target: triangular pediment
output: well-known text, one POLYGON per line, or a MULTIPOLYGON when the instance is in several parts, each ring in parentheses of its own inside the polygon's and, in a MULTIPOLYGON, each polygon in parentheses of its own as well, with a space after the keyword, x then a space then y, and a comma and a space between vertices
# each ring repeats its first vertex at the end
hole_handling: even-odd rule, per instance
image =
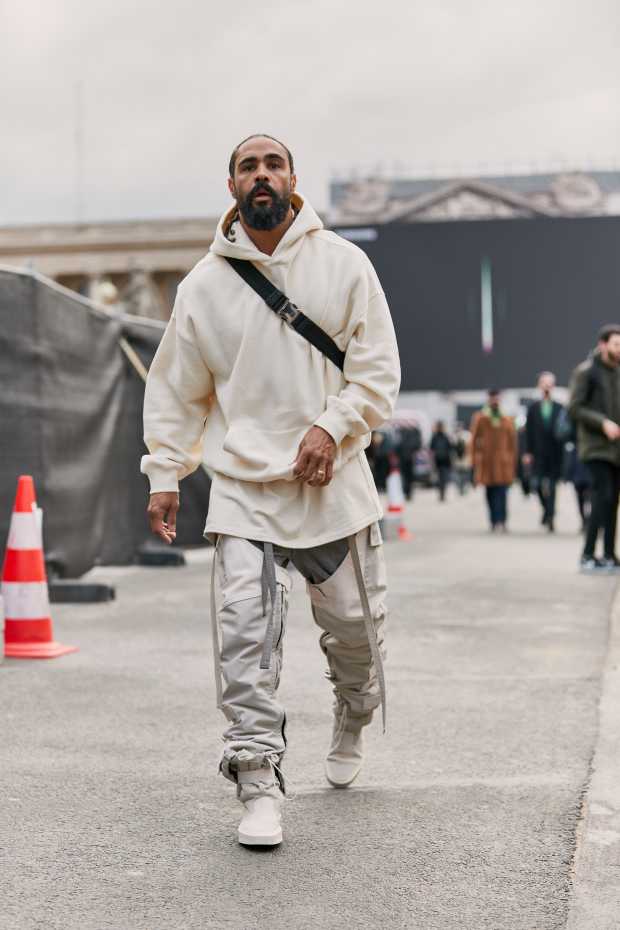
POLYGON ((539 215, 548 215, 548 211, 534 204, 524 197, 496 186, 474 180, 463 180, 454 182, 428 194, 405 200, 391 202, 389 221, 454 220, 459 219, 529 217, 539 215))
POLYGON ((551 209, 539 198, 529 197, 492 183, 477 179, 460 179, 445 183, 435 189, 413 194, 395 194, 389 182, 377 179, 350 182, 335 209, 333 219, 337 222, 359 222, 381 223, 398 221, 406 222, 446 220, 530 217, 555 215, 557 211, 551 209))

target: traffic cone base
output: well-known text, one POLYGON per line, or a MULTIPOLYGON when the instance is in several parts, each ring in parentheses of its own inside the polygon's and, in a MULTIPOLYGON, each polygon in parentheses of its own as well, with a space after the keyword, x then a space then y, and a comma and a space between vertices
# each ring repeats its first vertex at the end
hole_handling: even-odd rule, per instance
MULTIPOLYGON (((50 616, 33 619, 22 617, 15 619, 6 618, 4 636, 5 642, 4 651, 5 657, 14 658, 53 658, 77 651, 77 647, 60 643, 53 640, 53 630, 50 616)), ((3 588, 6 592, 6 583, 3 588)))
POLYGON ((25 619, 13 620, 7 619, 5 623, 5 657, 20 658, 53 658, 76 651, 77 647, 62 644, 53 640, 52 625, 51 617, 42 619, 25 619))
POLYGON ((5 657, 9 658, 32 659, 56 658, 65 654, 77 651, 77 647, 65 645, 54 641, 43 643, 30 642, 26 643, 5 643, 5 657))

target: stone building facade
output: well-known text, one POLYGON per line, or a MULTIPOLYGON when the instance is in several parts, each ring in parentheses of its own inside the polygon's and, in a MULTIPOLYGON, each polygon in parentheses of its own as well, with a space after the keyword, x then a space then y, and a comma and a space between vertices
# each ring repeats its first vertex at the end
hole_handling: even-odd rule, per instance
POLYGON ((180 219, 90 223, 77 225, 69 224, 32 225, 16 227, 0 227, 0 265, 15 267, 29 267, 86 296, 127 312, 164 320, 169 318, 178 283, 207 251, 214 238, 217 219, 180 219))

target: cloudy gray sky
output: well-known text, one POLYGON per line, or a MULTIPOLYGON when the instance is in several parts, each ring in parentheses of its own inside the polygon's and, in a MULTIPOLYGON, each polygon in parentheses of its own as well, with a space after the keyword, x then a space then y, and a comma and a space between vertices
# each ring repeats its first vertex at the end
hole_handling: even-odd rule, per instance
POLYGON ((231 0, 150 0, 0 0, 0 65, 3 138, 0 147, 0 225, 32 222, 216 214, 227 205, 226 166, 230 150, 241 137, 261 129, 288 141, 296 157, 300 187, 319 209, 327 207, 329 178, 335 174, 382 172, 456 174, 471 170, 547 167, 551 162, 620 164, 620 3, 616 0, 343 0, 231 0))

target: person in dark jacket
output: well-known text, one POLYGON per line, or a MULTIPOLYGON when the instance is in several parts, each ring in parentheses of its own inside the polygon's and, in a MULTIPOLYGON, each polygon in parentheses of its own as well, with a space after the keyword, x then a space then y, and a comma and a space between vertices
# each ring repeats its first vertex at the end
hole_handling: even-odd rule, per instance
POLYGON ((542 523, 550 532, 554 531, 556 488, 562 472, 564 443, 557 437, 557 424, 563 408, 552 397, 556 382, 555 376, 550 372, 542 372, 537 380, 542 399, 533 403, 528 409, 525 432, 525 453, 523 457, 524 465, 530 465, 542 507, 542 523))
POLYGON ((567 442, 564 469, 564 480, 573 484, 580 518, 582 523, 581 532, 585 534, 587 530, 590 511, 590 499, 591 477, 587 466, 579 459, 576 442, 567 442))
POLYGON ((532 491, 532 475, 531 462, 527 455, 526 423, 525 422, 517 428, 517 443, 518 447, 517 470, 517 479, 521 486, 522 492, 524 497, 529 497, 532 491))
POLYGON ((393 447, 393 443, 388 435, 382 431, 377 430, 372 432, 371 437, 371 442, 366 449, 366 454, 375 482, 378 491, 385 492, 386 488, 387 477, 389 472, 389 455, 393 447))
POLYGON ((416 422, 409 426, 400 428, 399 435, 399 440, 397 448, 404 494, 406 499, 410 500, 412 496, 414 487, 415 467, 415 457, 422 447, 422 434, 416 422))
POLYGON ((452 441, 446 433, 442 422, 438 421, 435 425, 434 431, 430 445, 430 451, 432 452, 438 478, 439 501, 445 501, 446 489, 451 476, 454 449, 452 441))
POLYGON ((617 570, 620 566, 615 550, 618 502, 620 489, 620 324, 608 324, 601 329, 596 350, 591 357, 577 367, 572 376, 568 409, 571 416, 577 424, 577 442, 579 459, 588 467, 591 479, 591 510, 581 562, 582 571, 591 572, 617 570), (601 560, 595 554, 598 535, 603 530, 604 554, 601 560))

